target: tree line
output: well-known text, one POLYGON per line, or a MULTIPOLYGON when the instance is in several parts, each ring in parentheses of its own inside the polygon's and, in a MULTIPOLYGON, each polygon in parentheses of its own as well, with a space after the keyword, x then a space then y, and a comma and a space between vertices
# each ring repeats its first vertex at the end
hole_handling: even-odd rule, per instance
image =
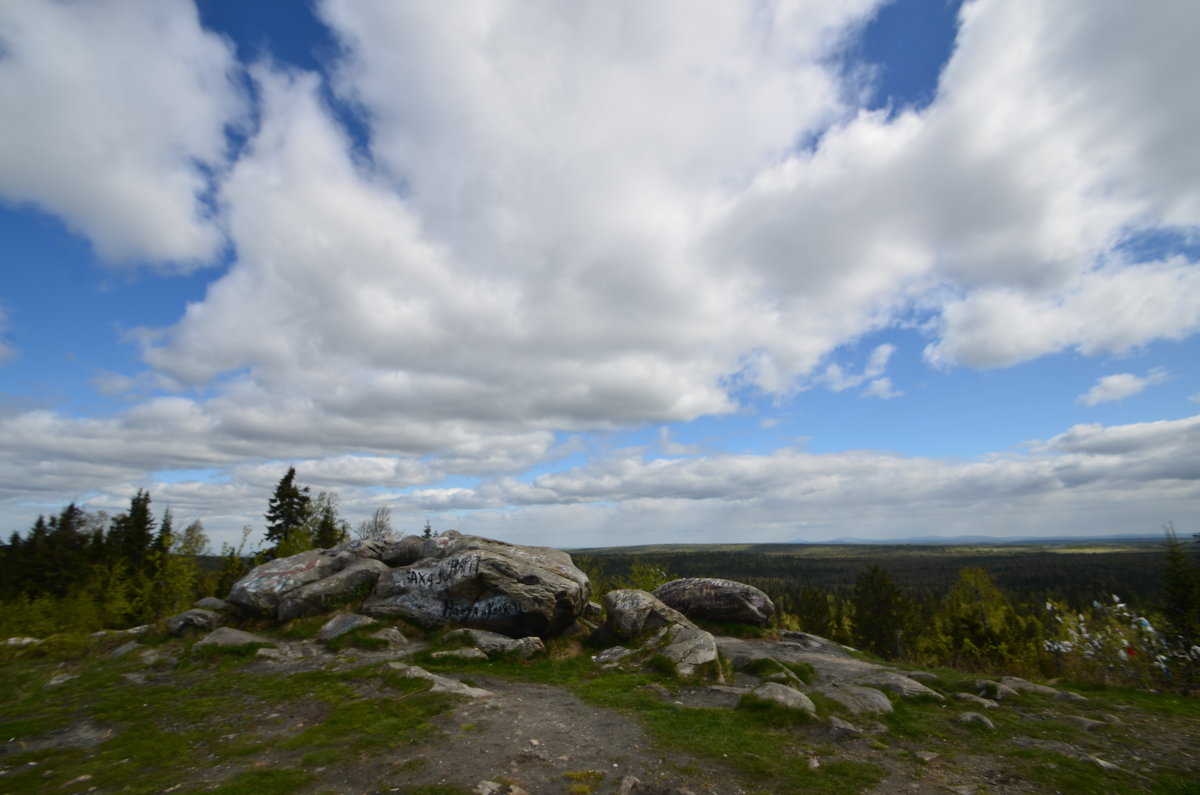
MULTIPOLYGON (((275 488, 266 506, 264 539, 258 550, 245 550, 253 527, 244 527, 241 545, 224 544, 216 560, 209 553, 209 541, 200 520, 178 530, 169 507, 156 519, 149 492, 138 489, 127 510, 112 518, 102 511, 90 512, 73 502, 52 516, 40 515, 25 534, 14 531, 0 549, 0 637, 22 635, 43 636, 62 631, 92 631, 151 623, 190 607, 200 596, 226 594, 233 583, 258 563, 315 548, 330 548, 356 535, 360 538, 390 534, 390 509, 382 506, 354 529, 341 517, 336 492, 320 492, 314 497, 308 487, 298 484, 295 468, 290 466, 275 488)), ((427 521, 425 535, 435 534, 427 521)))

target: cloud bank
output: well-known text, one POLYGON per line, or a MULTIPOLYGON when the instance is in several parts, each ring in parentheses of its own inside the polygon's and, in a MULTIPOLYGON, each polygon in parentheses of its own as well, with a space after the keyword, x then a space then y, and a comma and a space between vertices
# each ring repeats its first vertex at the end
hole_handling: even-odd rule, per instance
MULTIPOLYGON (((282 461, 305 462, 311 483, 339 487, 364 511, 385 498, 412 516, 431 511, 565 545, 627 520, 715 537, 735 519, 764 540, 928 524, 949 529, 1043 507, 1043 517, 1134 518, 1135 508, 1103 516, 1115 493, 1147 506, 1196 504, 1195 460, 1164 443, 1115 454, 1061 449, 1077 428, 1025 455, 959 463, 875 453, 814 456, 786 447, 756 455, 614 456, 553 474, 531 474, 560 456, 563 437, 737 414, 753 396, 784 401, 809 388, 904 400, 888 369, 896 347, 879 344, 863 363, 834 359, 872 334, 902 327, 926 334, 925 361, 939 369, 1005 367, 1067 350, 1098 357, 1193 335, 1200 326, 1200 269, 1184 254, 1143 257, 1128 242, 1156 231, 1194 237, 1200 222, 1200 104, 1189 101, 1200 15, 1187 4, 1149 9, 1109 1, 1078 8, 986 0, 963 4, 955 49, 927 108, 865 109, 870 86, 847 58, 878 3, 532 3, 444 7, 326 0, 317 9, 341 46, 325 75, 235 59, 232 43, 203 29, 187 1, 142 4, 27 2, 0 10, 0 102, 29 109, 0 135, 0 195, 58 214, 106 259, 191 267, 230 252, 226 269, 172 326, 142 335, 145 375, 165 389, 129 395, 133 406, 109 417, 69 417, 44 409, 0 418, 0 497, 13 513, 36 493, 49 502, 83 490, 107 501, 160 472, 204 470, 206 478, 156 482, 156 497, 207 510, 259 501, 282 461), (233 124, 247 135, 236 153, 225 135, 233 124), (1127 463, 1145 471, 1135 489, 1127 463)), ((1079 399, 1087 406, 1135 394, 1153 379, 1109 377, 1079 399)), ((1192 439, 1195 419, 1170 427, 1192 439)))

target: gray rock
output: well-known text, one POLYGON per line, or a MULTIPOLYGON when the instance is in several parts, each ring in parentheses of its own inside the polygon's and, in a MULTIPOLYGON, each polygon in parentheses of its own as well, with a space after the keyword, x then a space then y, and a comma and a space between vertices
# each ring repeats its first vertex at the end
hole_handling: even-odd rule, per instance
POLYGON ((241 646, 251 644, 262 644, 275 645, 272 641, 257 635, 230 627, 219 627, 194 645, 194 648, 212 646, 241 646))
POLYGON ((994 723, 988 718, 980 713, 974 712, 962 712, 954 719, 958 722, 968 725, 980 725, 992 730, 996 729, 994 723))
POLYGON ((295 555, 270 561, 255 568, 232 586, 227 601, 247 611, 260 615, 274 615, 284 594, 334 574, 346 565, 334 556, 326 555, 324 550, 308 550, 295 555))
POLYGON ((492 631, 511 637, 549 637, 571 626, 583 611, 590 596, 590 584, 585 574, 573 565, 568 554, 548 548, 519 546, 473 536, 462 536, 452 531, 422 542, 421 552, 424 557, 413 564, 391 570, 381 576, 370 598, 363 605, 363 613, 375 616, 400 616, 427 627, 455 624, 492 631))
POLYGON ((433 674, 419 667, 398 662, 388 662, 387 667, 395 671, 400 675, 407 678, 418 678, 427 680, 432 683, 431 691, 449 693, 470 698, 479 698, 492 697, 493 693, 484 689, 472 687, 455 680, 433 674))
POLYGON ((938 753, 930 751, 918 751, 914 753, 914 757, 926 765, 941 757, 938 753))
POLYGON ((835 739, 854 739, 861 738, 864 734, 863 730, 844 720, 836 716, 830 716, 828 720, 831 732, 835 739))
POLYGON ((685 578, 675 580, 658 587, 653 593, 656 598, 690 618, 729 623, 740 623, 761 626, 766 624, 775 611, 773 603, 765 593, 755 587, 729 580, 710 578, 685 578))
POLYGON ((1074 724, 1089 731, 1094 731, 1105 727, 1108 725, 1105 721, 1088 718, 1083 716, 1073 715, 1067 715, 1063 716, 1053 716, 1057 718, 1074 724))
POLYGON ((806 695, 795 689, 781 684, 768 682, 752 690, 752 695, 763 700, 770 701, 792 709, 803 711, 811 715, 816 715, 816 708, 812 701, 806 695))
POLYGON ((634 589, 620 589, 607 592, 604 600, 606 621, 599 631, 606 639, 628 640, 673 624, 694 626, 683 614, 665 604, 648 592, 634 589))
POLYGON ((229 607, 228 603, 224 600, 213 596, 208 596, 198 600, 193 604, 193 608, 200 609, 209 610, 217 612, 225 612, 229 607))
POLYGON ((940 694, 904 675, 889 671, 881 670, 862 678, 858 682, 893 692, 904 698, 929 697, 939 701, 944 701, 944 697, 940 694))
POLYGON ((381 561, 372 559, 359 559, 351 562, 339 571, 317 581, 301 586, 281 595, 276 613, 278 620, 286 621, 299 617, 323 612, 359 591, 370 591, 384 573, 390 571, 389 567, 381 561))
POLYGON ((361 627, 374 625, 378 623, 375 619, 363 615, 342 613, 332 617, 322 625, 317 634, 317 641, 328 641, 338 637, 361 627))
POLYGON ((37 644, 42 642, 41 639, 30 637, 11 637, 5 640, 5 646, 22 648, 31 645, 37 644))
POLYGON ((956 700, 965 702, 977 707, 988 709, 999 708, 999 702, 969 693, 959 692, 953 695, 956 700))
POLYGON ((891 700, 882 691, 870 687, 837 683, 818 686, 816 690, 825 696, 844 705, 853 715, 869 713, 880 714, 893 712, 893 706, 891 700))
POLYGON ((398 648, 408 645, 408 640, 398 629, 388 627, 371 634, 370 637, 386 641, 390 648, 398 648))
POLYGON ((593 661, 601 665, 607 665, 614 664, 632 654, 632 650, 622 646, 613 646, 593 656, 593 661))
POLYGON ((55 687, 65 683, 78 677, 78 675, 63 673, 65 674, 59 674, 51 678, 45 685, 45 687, 55 687))
POLYGON ((1048 695, 1054 695, 1059 692, 1055 688, 1030 682, 1018 677, 1004 676, 999 681, 1000 687, 1007 687, 1018 692, 1027 692, 1048 695))
POLYGON ((166 625, 169 634, 173 636, 179 636, 191 630, 208 632, 223 624, 225 620, 223 615, 213 610, 202 608, 192 608, 167 619, 166 625))
POLYGON ((142 648, 141 644, 136 641, 129 641, 108 652, 106 656, 110 658, 118 658, 123 657, 140 648, 142 648))
POLYGON ((1054 698, 1058 700, 1076 702, 1083 702, 1088 700, 1086 696, 1072 691, 1067 691, 1063 690, 1056 693, 1054 698))
POLYGON ((689 624, 673 624, 664 630, 667 645, 660 652, 674 663, 680 675, 690 676, 695 673, 695 667, 716 661, 718 657, 717 645, 712 634, 689 624))
POLYGON ((465 639, 489 657, 510 654, 526 659, 536 655, 545 653, 545 645, 541 639, 533 636, 517 639, 484 630, 470 629, 459 629, 446 634, 443 640, 450 641, 465 639))

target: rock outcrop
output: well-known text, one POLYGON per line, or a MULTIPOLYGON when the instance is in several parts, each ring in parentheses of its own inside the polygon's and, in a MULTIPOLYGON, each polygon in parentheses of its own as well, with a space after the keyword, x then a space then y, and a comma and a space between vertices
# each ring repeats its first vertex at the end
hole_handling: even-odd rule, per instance
POLYGON ((567 628, 584 612, 590 596, 590 583, 567 554, 554 549, 520 546, 450 531, 434 538, 388 536, 354 541, 328 550, 312 550, 263 564, 233 585, 227 601, 246 612, 287 620, 324 611, 341 602, 366 594, 361 611, 374 618, 399 617, 429 628, 452 624, 496 632, 513 638, 550 636, 567 628))
POLYGON ((659 600, 690 618, 725 623, 740 623, 764 627, 775 611, 774 604, 764 592, 752 586, 730 580, 710 578, 685 578, 675 580, 658 587, 653 593, 659 600))
POLYGON ((619 641, 641 639, 639 658, 659 652, 672 662, 681 675, 690 675, 700 666, 716 662, 718 658, 717 644, 712 634, 695 626, 686 616, 665 604, 648 592, 631 589, 621 589, 608 592, 605 597, 606 622, 593 634, 593 641, 600 645, 612 645, 619 641))
POLYGON ((479 537, 450 532, 429 540, 421 550, 423 557, 414 563, 390 570, 381 576, 371 596, 363 603, 363 613, 377 617, 400 617, 429 628, 453 624, 495 632, 512 638, 553 636, 571 626, 584 611, 590 597, 590 581, 572 562, 570 556, 556 549, 515 545, 479 537))

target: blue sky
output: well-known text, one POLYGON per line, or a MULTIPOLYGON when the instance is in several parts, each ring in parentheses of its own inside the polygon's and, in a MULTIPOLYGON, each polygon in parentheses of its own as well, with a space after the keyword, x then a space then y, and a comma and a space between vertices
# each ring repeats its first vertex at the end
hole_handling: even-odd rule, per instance
POLYGON ((267 498, 288 465, 315 491, 334 491, 352 524, 388 505, 396 529, 449 528, 562 547, 660 542, 781 541, 975 534, 1030 536, 1200 531, 1200 151, 1200 105, 1191 86, 1200 13, 1187 7, 1136 9, 1111 1, 1080 9, 1026 2, 674 3, 414 4, 383 2, 37 2, 0 9, 0 102, 10 110, 0 144, 0 520, 6 534, 75 499, 95 511, 119 512, 139 487, 183 521, 201 518, 216 544, 260 528, 267 498))

